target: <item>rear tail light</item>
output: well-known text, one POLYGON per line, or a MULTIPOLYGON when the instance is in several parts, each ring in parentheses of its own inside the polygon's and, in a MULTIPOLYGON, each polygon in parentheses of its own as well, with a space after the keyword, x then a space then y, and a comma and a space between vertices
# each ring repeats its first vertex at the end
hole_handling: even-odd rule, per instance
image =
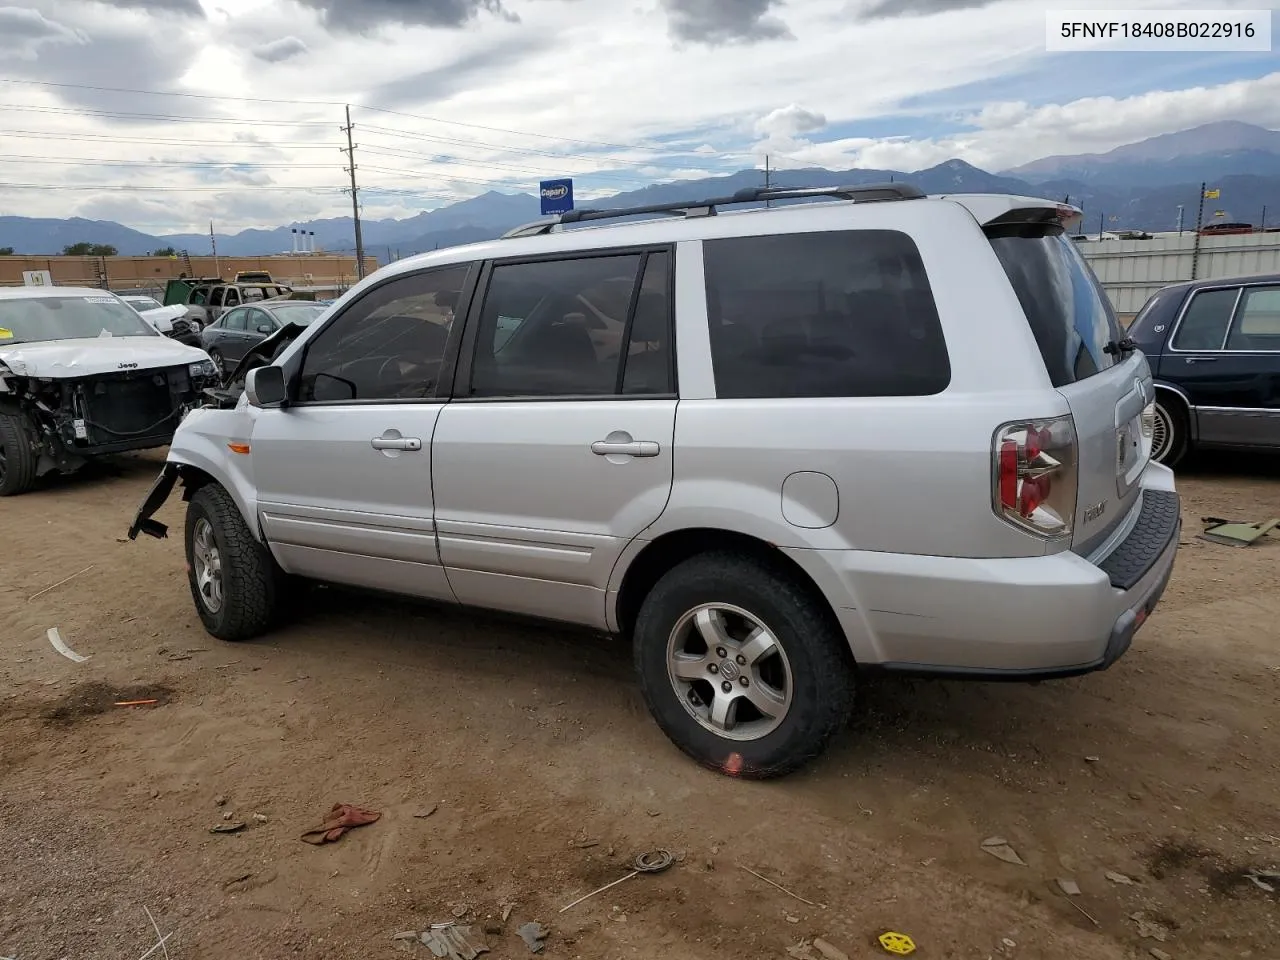
POLYGON ((1072 529, 1077 493, 1076 440, 1073 421, 1069 416, 1046 420, 1007 424, 999 429, 994 438, 993 506, 998 516, 1013 525, 1038 535, 1050 538, 1069 536, 1072 529))

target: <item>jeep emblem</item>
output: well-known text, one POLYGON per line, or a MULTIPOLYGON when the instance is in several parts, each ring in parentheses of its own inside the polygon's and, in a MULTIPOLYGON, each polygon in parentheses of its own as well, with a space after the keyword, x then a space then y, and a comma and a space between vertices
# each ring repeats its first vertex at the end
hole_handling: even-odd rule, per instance
POLYGON ((1098 519, 1104 515, 1107 505, 1107 501, 1103 501, 1085 509, 1084 514, 1084 523, 1090 523, 1098 519))
POLYGON ((126 362, 122 362, 118 364, 118 369, 135 369, 139 366, 136 362, 132 363, 126 362))

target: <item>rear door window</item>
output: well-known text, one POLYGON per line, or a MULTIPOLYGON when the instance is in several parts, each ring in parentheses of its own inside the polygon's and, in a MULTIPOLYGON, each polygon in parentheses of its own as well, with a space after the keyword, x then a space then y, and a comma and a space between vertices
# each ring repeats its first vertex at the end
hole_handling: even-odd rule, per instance
POLYGON ((1022 306, 1054 387, 1059 387, 1083 380, 1119 363, 1119 354, 1106 352, 1109 344, 1116 344, 1124 337, 1113 307, 1086 261, 1060 227, 1040 225, 1009 225, 987 229, 990 241, 1022 306))
POLYGON ((949 358, 927 273, 914 242, 900 231, 855 230, 722 239, 703 242, 712 359, 718 398, 921 396, 941 393, 951 381, 949 358))
POLYGON ((1223 349, 1239 293, 1238 288, 1202 290, 1195 294, 1187 307, 1172 341, 1172 346, 1175 350, 1188 351, 1219 351, 1223 349))
POLYGON ((1269 352, 1280 350, 1280 286, 1246 288, 1236 319, 1227 342, 1227 349, 1232 351, 1269 352))

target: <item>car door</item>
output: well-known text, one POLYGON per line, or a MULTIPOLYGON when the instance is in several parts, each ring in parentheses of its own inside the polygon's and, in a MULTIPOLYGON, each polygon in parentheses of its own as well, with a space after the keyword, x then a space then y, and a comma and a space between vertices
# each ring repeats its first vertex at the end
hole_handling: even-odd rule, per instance
POLYGON ((1161 375, 1182 388, 1196 418, 1198 442, 1211 446, 1280 447, 1280 284, 1237 284, 1199 289, 1186 303, 1161 364, 1161 375))
POLYGON ((250 345, 247 334, 249 318, 247 308, 237 308, 225 312, 214 327, 219 331, 215 339, 215 345, 226 361, 233 363, 241 359, 250 345))
POLYGON ((251 348, 271 334, 278 328, 275 321, 270 315, 260 308, 246 307, 247 317, 246 342, 246 350, 251 348))
POLYGON ((433 480, 439 550, 457 599, 465 604, 603 627, 609 576, 622 549, 662 515, 671 490, 676 397, 671 306, 672 253, 665 247, 499 262, 489 266, 469 315, 452 401, 442 411, 433 443, 433 480), (630 281, 634 295, 624 299, 622 322, 636 351, 604 350, 594 342, 582 316, 580 292, 604 281, 630 281))
POLYGON ((464 264, 397 276, 371 288, 332 317, 285 364, 291 400, 285 408, 259 411, 252 435, 252 453, 262 528, 275 558, 287 572, 323 580, 434 599, 452 599, 435 540, 432 488, 432 438, 446 392, 438 389, 448 350, 455 349, 452 311, 439 303, 463 300, 472 269, 464 264))

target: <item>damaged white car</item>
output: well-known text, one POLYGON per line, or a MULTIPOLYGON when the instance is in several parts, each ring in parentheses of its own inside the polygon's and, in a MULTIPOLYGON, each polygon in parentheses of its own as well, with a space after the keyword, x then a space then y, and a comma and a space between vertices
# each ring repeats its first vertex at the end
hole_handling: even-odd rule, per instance
POLYGON ((115 294, 90 288, 56 287, 0 288, 0 497, 23 493, 47 472, 73 472, 93 457, 168 445, 186 412, 200 403, 203 390, 218 385, 217 371, 205 351, 164 336, 115 294))

